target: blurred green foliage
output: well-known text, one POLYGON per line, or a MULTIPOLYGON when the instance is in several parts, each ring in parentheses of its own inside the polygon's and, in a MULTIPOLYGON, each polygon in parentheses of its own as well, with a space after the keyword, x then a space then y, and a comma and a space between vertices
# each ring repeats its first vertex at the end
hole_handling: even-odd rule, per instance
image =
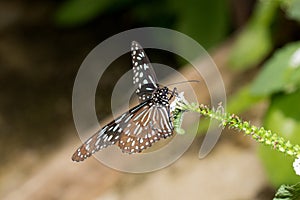
POLYGON ((249 109, 250 106, 254 105, 264 99, 264 97, 262 96, 256 96, 252 94, 250 88, 252 88, 248 85, 243 87, 239 90, 240 91, 230 96, 229 102, 228 100, 227 111, 230 113, 240 113, 249 109))
POLYGON ((290 185, 282 185, 278 190, 276 194, 274 199, 272 200, 296 200, 300 198, 300 183, 294 185, 288 186, 290 185))
POLYGON ((229 28, 229 8, 228 1, 220 0, 207 1, 205 0, 201 1, 197 0, 173 1, 169 0, 169 5, 174 7, 174 12, 177 13, 177 19, 175 26, 176 29, 188 35, 197 41, 205 47, 211 47, 215 45, 221 41, 228 32, 229 28))
MULTIPOLYGON (((272 36, 279 30, 272 27, 278 18, 277 16, 280 10, 285 12, 286 18, 300 21, 300 11, 299 0, 283 1, 279 1, 262 0, 257 2, 257 5, 248 23, 237 37, 236 43, 235 43, 229 59, 229 63, 233 69, 245 70, 263 63, 261 71, 250 85, 242 89, 228 105, 233 105, 234 110, 241 111, 249 107, 258 100, 264 99, 268 99, 270 103, 265 116, 263 126, 275 132, 289 140, 293 143, 300 144, 300 106, 299 108, 300 97, 300 41, 295 41, 284 45, 274 51, 275 44, 272 36), (239 106, 234 105, 234 102, 244 102, 239 106), (273 51, 275 52, 264 62, 266 58, 273 51)), ((274 186, 278 186, 282 184, 293 184, 300 181, 300 179, 293 170, 292 165, 293 160, 286 156, 274 151, 267 147, 260 146, 259 150, 259 154, 264 165, 269 179, 274 186)))
MULTIPOLYGON (((285 46, 282 48, 277 50, 274 54, 263 66, 261 71, 253 82, 249 91, 250 99, 253 99, 254 97, 269 98, 270 104, 267 111, 263 125, 266 129, 269 129, 275 132, 294 143, 299 144, 300 142, 300 108, 298 103, 300 102, 300 89, 299 85, 300 77, 300 63, 293 62, 298 53, 298 62, 299 60, 299 56, 300 42, 295 42, 285 46)), ((300 179, 294 172, 292 167, 293 159, 290 158, 272 150, 269 147, 259 146, 259 154, 264 165, 268 176, 271 182, 274 186, 278 186, 283 183, 292 184, 300 181, 300 179)))
MULTIPOLYGON (((83 25, 103 15, 117 11, 121 12, 137 24, 144 26, 161 26, 174 29, 184 33, 190 36, 206 48, 212 47, 222 41, 228 33, 231 25, 229 18, 229 1, 225 0, 214 0, 210 1, 204 0, 187 0, 183 1, 163 0, 144 1, 132 0, 66 0, 60 6, 55 14, 55 21, 58 25, 68 27, 74 27, 83 25)), ((117 26, 117 24, 112 24, 112 26, 117 26)))
MULTIPOLYGON (((297 91, 289 94, 285 94, 279 93, 271 97, 271 102, 265 117, 264 123, 264 127, 273 131, 277 133, 281 136, 295 144, 300 144, 300 109, 299 105, 300 97, 300 90, 297 91)), ((277 187, 284 183, 285 184, 294 184, 300 181, 300 177, 296 175, 293 169, 293 158, 286 156, 279 152, 273 150, 268 147, 263 146, 259 146, 259 154, 264 165, 266 169, 266 172, 269 177, 272 184, 277 187)))
POLYGON ((292 66, 297 64, 292 62, 299 49, 299 57, 300 55, 300 42, 293 42, 295 43, 288 44, 281 48, 277 50, 271 58, 267 60, 263 67, 261 71, 255 79, 252 84, 251 91, 253 95, 259 95, 268 96, 274 93, 283 91, 290 92, 300 87, 300 61, 298 66, 292 66))
POLYGON ((295 20, 300 21, 300 0, 291 0, 289 1, 283 1, 283 3, 286 7, 286 11, 287 15, 290 19, 294 19, 295 20))
MULTIPOLYGON (((299 144, 300 142, 300 108, 298 104, 300 101, 300 53, 300 42, 294 42, 284 46, 276 51, 263 65, 261 71, 253 81, 250 91, 253 96, 260 96, 269 97, 270 101, 270 104, 267 111, 263 125, 266 128, 275 132, 294 143, 299 144)), ((293 159, 287 157, 264 146, 259 146, 259 154, 266 169, 266 172, 269 176, 271 183, 276 187, 284 183, 289 184, 294 184, 300 181, 300 178, 294 172, 292 167, 293 159)))
POLYGON ((88 22, 96 17, 100 14, 115 7, 116 8, 123 7, 121 6, 125 5, 129 3, 133 0, 121 0, 123 1, 115 0, 65 0, 57 10, 55 14, 55 22, 60 25, 63 26, 77 26, 82 25, 88 22))
POLYGON ((263 59, 269 54, 272 49, 273 45, 271 39, 271 35, 268 29, 264 27, 254 26, 249 25, 246 29, 243 30, 239 36, 232 52, 230 56, 229 65, 234 69, 245 69, 256 66, 263 59))
POLYGON ((258 64, 269 54, 273 47, 270 27, 273 21, 279 4, 278 1, 260 1, 258 2, 249 22, 243 30, 238 36, 237 40, 234 46, 229 59, 229 65, 234 69, 245 69, 256 66, 258 64))
POLYGON ((300 21, 300 0, 262 0, 258 1, 255 9, 249 21, 238 36, 237 35, 237 40, 233 47, 229 60, 229 65, 234 69, 246 69, 257 66, 259 64, 270 54, 274 47, 273 35, 272 28, 273 24, 276 23, 277 16, 280 8, 285 12, 287 17, 294 20, 300 21))

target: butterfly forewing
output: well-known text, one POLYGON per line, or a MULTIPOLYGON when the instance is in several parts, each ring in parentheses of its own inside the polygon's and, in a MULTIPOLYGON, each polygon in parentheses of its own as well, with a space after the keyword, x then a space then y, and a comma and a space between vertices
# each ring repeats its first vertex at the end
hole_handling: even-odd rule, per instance
POLYGON ((123 129, 122 128, 116 121, 120 121, 124 118, 127 113, 125 113, 107 125, 97 132, 91 137, 80 147, 75 152, 72 157, 73 162, 74 161, 82 161, 87 158, 89 157, 96 152, 100 150, 116 143, 119 141, 120 135, 123 129))
POLYGON ((158 81, 152 66, 146 54, 143 49, 137 42, 133 41, 131 47, 131 53, 133 69, 133 82, 136 88, 136 92, 139 97, 140 101, 144 101, 150 98, 153 92, 157 87, 158 89, 158 81))

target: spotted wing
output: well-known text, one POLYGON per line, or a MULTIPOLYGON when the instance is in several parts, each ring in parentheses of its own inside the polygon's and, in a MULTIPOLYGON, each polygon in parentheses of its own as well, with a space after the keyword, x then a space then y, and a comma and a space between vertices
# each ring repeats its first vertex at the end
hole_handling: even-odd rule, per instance
POLYGON ((170 120, 170 115, 169 110, 167 106, 154 106, 150 100, 145 101, 122 115, 107 125, 97 132, 92 136, 80 147, 76 150, 72 157, 72 160, 77 162, 82 161, 89 157, 96 152, 106 147, 117 143, 122 151, 128 153, 138 153, 150 146, 161 138, 167 138, 173 134, 173 127, 170 120))
POLYGON ((135 41, 133 41, 131 47, 131 53, 133 69, 134 76, 133 77, 133 82, 135 86, 136 90, 136 94, 139 96, 139 100, 144 101, 150 99, 152 94, 158 87, 158 81, 156 75, 152 66, 146 54, 141 46, 135 41))
POLYGON ((125 113, 119 117, 115 120, 111 122, 107 125, 97 132, 87 140, 85 141, 83 145, 78 148, 74 153, 72 157, 72 160, 77 162, 82 161, 89 157, 96 152, 100 150, 116 143, 117 143, 120 137, 122 130, 119 123, 118 122, 122 120, 129 115, 127 114, 129 113, 125 113))
POLYGON ((120 140, 121 134, 124 130, 123 127, 127 127, 127 125, 133 117, 137 114, 140 109, 144 109, 145 106, 147 106, 148 102, 144 102, 140 104, 131 109, 127 112, 118 117, 117 119, 111 122, 105 126, 88 139, 75 151, 72 157, 72 160, 77 162, 82 161, 89 157, 96 152, 111 145, 115 144, 120 140))
POLYGON ((169 110, 167 106, 155 105, 151 106, 151 104, 147 104, 139 110, 135 114, 127 124, 121 134, 119 145, 123 152, 128 153, 139 153, 145 149, 152 146, 151 145, 162 138, 167 138, 173 134, 173 128, 172 124, 170 120, 170 115, 169 110))

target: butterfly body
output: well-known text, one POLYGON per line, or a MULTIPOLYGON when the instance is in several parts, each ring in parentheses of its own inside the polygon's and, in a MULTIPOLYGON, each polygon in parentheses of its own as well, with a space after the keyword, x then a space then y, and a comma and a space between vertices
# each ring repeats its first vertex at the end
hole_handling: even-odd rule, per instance
POLYGON ((82 161, 98 151, 108 146, 116 144, 125 153, 139 153, 153 144, 162 138, 166 138, 173 135, 173 126, 171 121, 170 106, 170 101, 176 92, 176 90, 171 91, 166 87, 160 87, 153 69, 150 62, 141 46, 136 42, 132 42, 131 51, 134 77, 133 75, 133 84, 137 87, 136 92, 141 103, 132 108, 102 128, 91 137, 80 147, 75 152, 72 157, 72 161, 82 161))

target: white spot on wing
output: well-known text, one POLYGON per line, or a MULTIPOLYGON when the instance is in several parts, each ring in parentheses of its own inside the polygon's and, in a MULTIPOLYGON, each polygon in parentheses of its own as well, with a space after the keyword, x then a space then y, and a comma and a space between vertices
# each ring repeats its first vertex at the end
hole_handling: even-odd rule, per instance
POLYGON ((153 85, 157 85, 156 84, 153 79, 152 76, 148 75, 149 80, 151 81, 153 85))
POLYGON ((144 66, 144 70, 147 70, 149 68, 148 64, 145 63, 144 66))

